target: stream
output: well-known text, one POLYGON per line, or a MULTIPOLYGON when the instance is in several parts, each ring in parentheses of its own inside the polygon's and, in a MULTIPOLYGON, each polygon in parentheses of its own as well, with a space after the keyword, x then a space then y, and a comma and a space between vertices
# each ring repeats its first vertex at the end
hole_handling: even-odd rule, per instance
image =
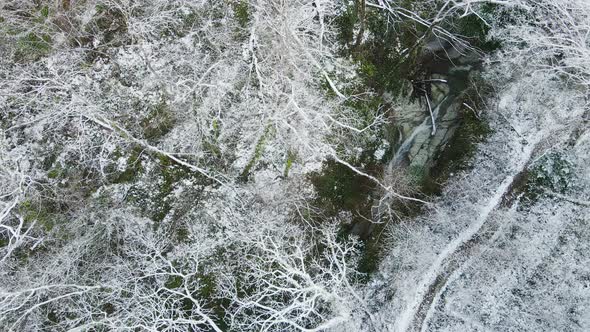
MULTIPOLYGON (((411 174, 424 178, 429 178, 431 170, 437 166, 438 159, 451 150, 446 148, 462 121, 463 96, 469 85, 469 77, 480 65, 480 56, 472 52, 458 50, 443 42, 430 42, 425 47, 420 61, 425 73, 425 79, 419 82, 413 82, 415 98, 405 107, 398 107, 393 118, 393 126, 399 133, 393 141, 389 142, 393 149, 392 157, 384 167, 384 183, 393 183, 395 177, 399 174, 411 174)), ((373 208, 373 222, 366 220, 360 221, 353 226, 352 233, 358 235, 362 238, 368 238, 375 230, 383 215, 388 213, 394 198, 386 195, 375 200, 373 208)))

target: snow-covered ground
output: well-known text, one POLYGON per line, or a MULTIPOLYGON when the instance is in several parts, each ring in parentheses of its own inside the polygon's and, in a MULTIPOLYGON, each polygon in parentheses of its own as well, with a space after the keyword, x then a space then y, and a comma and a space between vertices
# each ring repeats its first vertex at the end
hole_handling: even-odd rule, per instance
POLYGON ((557 81, 547 80, 540 76, 514 78, 498 94, 498 101, 486 113, 494 132, 481 146, 470 170, 456 175, 450 180, 444 193, 423 216, 394 225, 391 234, 393 248, 384 259, 379 275, 372 285, 371 297, 375 298, 376 317, 381 331, 491 331, 590 330, 590 256, 588 249, 590 240, 588 200, 588 139, 583 121, 584 101, 573 91, 561 87, 557 81), (525 173, 555 153, 569 166, 565 195, 544 195, 532 203, 525 197, 511 197, 519 194, 525 173))

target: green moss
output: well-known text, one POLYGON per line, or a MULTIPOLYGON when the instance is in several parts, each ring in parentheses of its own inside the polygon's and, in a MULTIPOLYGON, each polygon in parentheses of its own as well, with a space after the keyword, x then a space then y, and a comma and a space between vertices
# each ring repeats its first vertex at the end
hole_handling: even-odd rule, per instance
MULTIPOLYGON (((501 44, 499 40, 495 39, 488 39, 488 33, 491 27, 489 26, 476 15, 470 15, 459 18, 456 25, 459 34, 465 37, 473 46, 477 47, 486 52, 491 52, 500 48, 501 44)), ((484 5, 484 9, 492 7, 484 5)))
POLYGON ((572 187, 575 174, 572 173, 572 163, 560 153, 554 152, 543 156, 543 157, 535 162, 535 164, 517 174, 511 184, 506 193, 502 198, 502 206, 512 206, 517 199, 522 203, 518 208, 527 208, 544 196, 548 195, 547 191, 561 194, 565 194, 572 187))
POLYGON ((202 297, 208 299, 212 298, 215 294, 216 288, 217 286, 215 278, 212 274, 203 274, 199 277, 199 281, 202 286, 201 287, 199 292, 202 297))
MULTIPOLYGON (((225 309, 229 301, 216 297, 217 285, 217 281, 214 275, 201 270, 194 276, 190 278, 196 278, 188 281, 197 281, 199 287, 191 290, 193 297, 203 300, 202 306, 209 309, 215 314, 214 319, 217 325, 226 331, 227 325, 222 318, 225 317, 226 313, 225 309)), ((164 286, 169 289, 174 289, 184 287, 185 279, 180 276, 169 276, 164 286)), ((182 315, 190 316, 194 307, 194 303, 188 299, 182 302, 182 315)))
POLYGON ((46 231, 50 231, 56 224, 60 209, 58 205, 50 200, 38 201, 27 200, 19 204, 18 209, 19 214, 22 216, 27 225, 34 223, 43 227, 46 231))
POLYGON ((236 2, 235 2, 233 6, 234 16, 235 19, 242 28, 246 28, 248 26, 250 19, 250 9, 247 1, 245 0, 240 0, 236 2))
POLYGON ((20 37, 17 42, 17 48, 15 52, 15 56, 18 60, 23 61, 35 61, 48 54, 49 54, 52 48, 51 43, 52 42, 51 37, 47 34, 39 34, 31 32, 24 36, 20 37))
POLYGON ((96 20, 94 22, 98 28, 100 32, 104 33, 108 38, 109 32, 113 32, 113 27, 117 26, 119 30, 120 29, 126 30, 127 24, 126 18, 123 12, 119 8, 106 6, 106 5, 96 5, 97 12, 97 16, 95 16, 96 20))
MULTIPOLYGON (((141 209, 145 216, 155 221, 154 226, 156 228, 160 226, 159 222, 163 220, 175 206, 175 212, 174 216, 178 218, 178 213, 182 213, 186 210, 175 205, 177 198, 173 193, 177 188, 178 184, 184 180, 190 180, 196 185, 192 187, 195 191, 202 185, 215 185, 213 181, 207 178, 187 167, 179 164, 164 154, 151 153, 157 163, 154 167, 149 167, 150 172, 146 174, 144 169, 140 167, 142 177, 131 186, 126 197, 127 201, 141 209)), ((177 234, 179 241, 183 241, 186 234, 180 227, 177 234)), ((138 176, 136 172, 134 176, 138 176)))
POLYGON ((100 38, 100 45, 108 45, 111 47, 121 46, 131 42, 131 39, 126 32, 128 31, 128 25, 126 16, 121 10, 115 6, 110 6, 104 3, 100 3, 96 5, 96 13, 90 22, 83 27, 83 34, 76 38, 70 41, 77 47, 82 46, 87 49, 86 62, 93 63, 98 57, 104 57, 104 52, 98 48, 94 46, 95 37, 100 38))
POLYGON ((63 170, 61 168, 57 167, 52 169, 47 173, 47 177, 51 179, 56 179, 59 177, 63 174, 63 170))
POLYGON ((164 285, 164 287, 168 288, 169 289, 175 289, 181 287, 183 284, 184 278, 180 276, 174 275, 170 276, 169 275, 168 279, 164 285))
MULTIPOLYGON (((370 281, 370 277, 371 273, 377 271, 379 263, 381 259, 381 249, 382 245, 381 242, 375 239, 364 241, 360 259, 357 266, 357 271, 362 273, 361 281, 366 282, 370 281)), ((381 232, 380 228, 377 232, 381 232)))
POLYGON ((345 10, 339 15, 335 18, 334 22, 337 29, 339 39, 342 45, 352 45, 354 38, 355 25, 358 21, 357 14, 357 8, 353 5, 349 5, 351 6, 346 6, 345 10))
POLYGON ((364 59, 360 59, 359 62, 360 66, 359 67, 359 72, 361 76, 368 80, 373 79, 375 76, 377 72, 377 67, 372 62, 364 61, 362 60, 364 59))
POLYGON ((188 242, 190 233, 189 234, 189 230, 185 227, 178 227, 175 232, 176 236, 176 240, 180 243, 184 243, 188 242))
POLYGON ((185 176, 186 172, 182 169, 174 164, 168 157, 161 155, 163 156, 159 156, 160 162, 160 174, 163 179, 163 183, 159 185, 159 190, 157 194, 154 198, 154 205, 155 209, 152 216, 153 220, 158 221, 162 221, 170 211, 172 209, 172 205, 169 196, 172 192, 176 183, 185 176))
POLYGON ((205 140, 201 143, 203 143, 203 148, 216 158, 220 158, 222 155, 221 150, 217 142, 213 142, 208 140, 205 140))
POLYGON ((310 179, 317 193, 316 206, 321 206, 326 214, 330 216, 335 216, 341 211, 346 210, 352 212, 355 216, 359 211, 369 213, 371 202, 367 199, 374 190, 377 185, 371 180, 354 172, 350 168, 335 161, 329 160, 323 164, 322 171, 311 175, 310 179))
POLYGON ((251 17, 251 9, 249 5, 247 0, 235 0, 232 3, 233 17, 237 27, 234 32, 234 37, 237 42, 244 42, 249 38, 250 34, 248 27, 250 23, 251 17))
MULTIPOLYGON (((115 183, 125 183, 130 182, 134 180, 143 172, 143 168, 142 163, 140 157, 144 150, 138 146, 132 149, 130 154, 127 159, 127 165, 126 169, 122 172, 116 175, 112 182, 115 183)), ((117 159, 118 153, 114 154, 114 159, 117 159)))
POLYGON ((359 98, 351 98, 344 102, 346 106, 356 111, 357 118, 363 120, 361 126, 365 127, 370 125, 374 122, 377 111, 384 103, 384 102, 381 96, 376 94, 373 94, 363 99, 359 98))
MULTIPOLYGON (((371 89, 379 95, 386 91, 397 95, 406 88, 408 82, 419 74, 421 69, 417 64, 418 50, 416 46, 419 36, 426 32, 425 28, 411 20, 397 20, 393 22, 381 11, 367 7, 363 10, 359 10, 356 1, 347 6, 345 10, 334 19, 338 32, 339 39, 342 46, 341 52, 343 56, 350 57, 357 63, 358 73, 364 82, 362 90, 371 89), (366 36, 362 39, 355 35, 363 25, 366 36)), ((410 7, 412 2, 400 5, 410 7)))
POLYGON ((46 5, 41 8, 40 13, 41 17, 44 17, 42 18, 47 19, 49 15, 49 7, 46 5))
POLYGON ((203 141, 203 148, 207 151, 212 155, 217 158, 222 158, 222 153, 218 142, 218 138, 221 133, 221 127, 217 118, 213 120, 211 126, 210 136, 203 141))
POLYGON ((215 138, 219 137, 220 133, 220 126, 219 121, 216 117, 215 119, 213 119, 212 124, 213 134, 215 138))
POLYGON ((229 330, 228 322, 222 318, 227 317, 226 308, 230 305, 230 301, 216 296, 218 282, 213 274, 209 273, 202 273, 198 276, 201 287, 198 292, 201 298, 206 300, 205 306, 214 312, 214 320, 220 329, 224 331, 229 330))
POLYGON ((564 194, 570 188, 574 174, 572 174, 573 166, 570 161, 566 159, 564 155, 556 152, 552 152, 542 157, 526 174, 524 191, 526 200, 530 202, 534 202, 548 191, 564 194))
POLYGON ((257 163, 262 156, 266 143, 267 139, 273 134, 273 126, 268 125, 259 139, 255 147, 254 152, 250 160, 244 169, 239 178, 243 181, 247 181, 250 175, 252 169, 257 163))
POLYGON ((194 8, 186 7, 185 10, 175 13, 178 15, 178 19, 169 21, 160 34, 161 37, 174 37, 174 38, 187 36, 187 35, 202 23, 201 17, 205 15, 209 14, 212 9, 208 9, 203 12, 194 8))
POLYGON ((288 177, 290 169, 292 168, 293 164, 297 157, 295 153, 290 150, 287 153, 287 158, 285 164, 284 172, 283 173, 283 177, 286 178, 288 177))
POLYGON ((199 21, 199 16, 197 12, 191 11, 191 12, 187 14, 182 17, 182 22, 185 30, 186 30, 190 31, 199 21))
POLYGON ((99 15, 104 13, 108 11, 109 7, 106 5, 102 3, 99 3, 95 5, 95 9, 97 14, 99 15))
POLYGON ((175 121, 173 114, 167 104, 165 99, 159 103, 151 108, 147 116, 142 120, 140 124, 145 138, 152 140, 157 139, 165 135, 173 128, 175 121))
POLYGON ((161 177, 162 181, 158 188, 157 194, 152 198, 156 209, 152 216, 153 220, 158 221, 163 220, 172 208, 173 199, 169 196, 175 188, 175 185, 184 179, 201 179, 201 175, 184 166, 176 164, 173 160, 164 155, 158 155, 159 163, 159 177, 161 177))
POLYGON ((470 161, 473 157, 477 149, 477 145, 493 132, 485 120, 479 119, 468 107, 462 107, 459 114, 460 118, 459 126, 452 137, 446 145, 443 150, 439 152, 436 158, 436 163, 431 169, 430 173, 421 179, 421 183, 422 191, 426 194, 440 194, 442 186, 453 173, 468 169, 471 167, 470 161))

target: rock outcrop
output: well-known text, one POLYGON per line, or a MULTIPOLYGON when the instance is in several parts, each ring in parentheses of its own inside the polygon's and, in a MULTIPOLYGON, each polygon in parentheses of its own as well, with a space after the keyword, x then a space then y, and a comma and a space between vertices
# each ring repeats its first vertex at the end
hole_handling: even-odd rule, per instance
POLYGON ((476 66, 479 58, 475 52, 459 49, 445 42, 430 41, 425 46, 420 57, 420 63, 425 73, 425 79, 413 82, 413 92, 414 100, 409 106, 399 109, 396 115, 396 125, 400 136, 391 145, 397 148, 388 167, 389 172, 395 168, 404 167, 423 174, 428 174, 430 169, 436 164, 436 157, 454 134, 460 123, 460 111, 463 103, 462 96, 468 85, 469 75, 476 66))

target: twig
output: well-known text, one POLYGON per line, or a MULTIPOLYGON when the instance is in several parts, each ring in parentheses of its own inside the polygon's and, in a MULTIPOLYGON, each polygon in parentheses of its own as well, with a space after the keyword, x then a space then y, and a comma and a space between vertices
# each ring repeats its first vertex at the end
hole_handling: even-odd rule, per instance
POLYGON ((432 123, 432 127, 431 136, 434 136, 436 132, 436 127, 435 118, 432 109, 430 101, 427 93, 424 94, 426 100, 432 123))

